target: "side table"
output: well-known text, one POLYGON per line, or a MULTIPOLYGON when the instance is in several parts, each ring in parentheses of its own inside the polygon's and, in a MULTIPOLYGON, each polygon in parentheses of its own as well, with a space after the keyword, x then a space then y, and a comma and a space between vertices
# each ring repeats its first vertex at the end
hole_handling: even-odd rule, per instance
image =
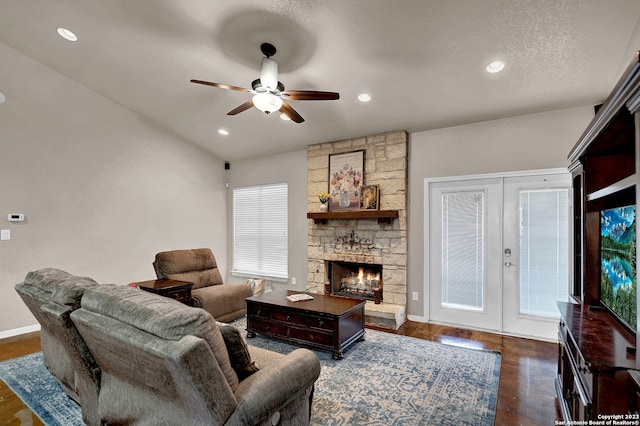
POLYGON ((191 306, 191 291, 193 284, 192 282, 182 281, 170 279, 158 279, 154 280, 150 280, 135 283, 140 289, 177 300, 187 305, 191 306))

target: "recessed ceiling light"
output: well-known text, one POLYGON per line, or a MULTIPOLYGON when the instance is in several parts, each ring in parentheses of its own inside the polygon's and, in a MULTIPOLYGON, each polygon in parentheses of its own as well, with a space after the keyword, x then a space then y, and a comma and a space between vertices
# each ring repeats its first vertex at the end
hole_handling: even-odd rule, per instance
POLYGON ((219 130, 218 128, 218 133, 223 136, 225 136, 229 135, 229 131, 227 129, 221 128, 219 130))
POLYGON ((358 95, 358 100, 361 102, 365 103, 370 101, 371 99, 371 95, 367 93, 362 93, 358 95))
POLYGON ((0 104, 4 103, 6 101, 6 97, 4 93, 2 92, 0 92, 0 104))
POLYGON ((486 68, 487 72, 492 73, 497 73, 503 70, 505 66, 505 63, 501 61, 492 61, 486 68))
POLYGON ((58 34, 65 39, 69 41, 77 41, 78 39, 76 35, 71 31, 65 28, 61 27, 57 29, 58 34))

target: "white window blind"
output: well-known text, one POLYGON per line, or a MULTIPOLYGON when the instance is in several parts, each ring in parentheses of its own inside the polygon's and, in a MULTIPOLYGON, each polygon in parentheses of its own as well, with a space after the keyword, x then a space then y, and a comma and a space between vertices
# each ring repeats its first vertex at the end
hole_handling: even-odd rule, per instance
POLYGON ((279 280, 288 280, 288 184, 273 184, 258 186, 235 188, 233 192, 234 230, 234 249, 233 274, 279 280))
POLYGON ((555 301, 565 300, 568 289, 569 269, 568 249, 569 239, 569 193, 567 189, 552 189, 546 190, 520 191, 520 314, 554 318, 560 316, 555 301))
POLYGON ((442 305, 445 306, 476 310, 483 310, 484 278, 484 251, 485 229, 484 225, 485 211, 485 192, 458 192, 442 194, 442 305))

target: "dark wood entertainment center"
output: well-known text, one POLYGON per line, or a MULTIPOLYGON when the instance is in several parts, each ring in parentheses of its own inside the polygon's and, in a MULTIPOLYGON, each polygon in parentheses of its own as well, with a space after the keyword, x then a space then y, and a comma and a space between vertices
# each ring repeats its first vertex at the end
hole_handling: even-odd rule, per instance
POLYGON ((572 303, 558 302, 561 317, 559 328, 559 354, 556 393, 565 423, 607 420, 609 415, 621 415, 620 420, 639 421, 640 384, 637 378, 640 367, 636 354, 637 347, 636 332, 617 318, 601 301, 600 214, 606 209, 635 205, 638 213, 639 170, 640 122, 640 56, 636 56, 569 154, 570 168, 573 178, 573 254, 572 303))

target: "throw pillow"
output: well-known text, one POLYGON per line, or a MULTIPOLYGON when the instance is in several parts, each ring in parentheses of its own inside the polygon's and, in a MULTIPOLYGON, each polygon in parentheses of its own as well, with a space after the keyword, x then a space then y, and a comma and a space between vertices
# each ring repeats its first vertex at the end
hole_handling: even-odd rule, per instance
POLYGON ((258 295, 263 293, 264 291, 264 280, 262 279, 251 278, 247 280, 247 283, 250 284, 252 290, 254 295, 258 295))
POLYGON ((249 376, 259 370, 259 368, 254 361, 252 361, 248 348, 243 338, 239 329, 230 325, 222 323, 217 323, 221 332, 228 352, 231 365, 241 381, 249 376))

